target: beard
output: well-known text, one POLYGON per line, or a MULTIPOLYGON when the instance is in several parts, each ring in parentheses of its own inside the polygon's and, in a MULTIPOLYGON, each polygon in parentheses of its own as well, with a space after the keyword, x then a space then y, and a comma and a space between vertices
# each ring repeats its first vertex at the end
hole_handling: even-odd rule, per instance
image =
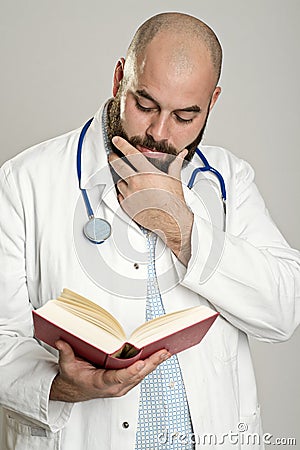
MULTIPOLYGON (((147 155, 147 159, 157 168, 167 173, 169 166, 179 152, 175 147, 163 141, 155 141, 151 135, 146 135, 145 137, 139 136, 133 136, 130 139, 123 127, 120 114, 121 94, 122 89, 121 87, 114 98, 113 98, 108 106, 108 130, 107 128, 108 137, 113 147, 113 151, 121 158, 125 158, 121 151, 112 144, 112 138, 115 136, 119 136, 127 140, 130 144, 136 148, 139 145, 171 156, 167 158, 152 158, 147 155)), ((185 147, 188 151, 183 166, 187 164, 193 157, 198 146, 202 140, 209 116, 209 106, 208 109, 203 126, 195 140, 185 147)))

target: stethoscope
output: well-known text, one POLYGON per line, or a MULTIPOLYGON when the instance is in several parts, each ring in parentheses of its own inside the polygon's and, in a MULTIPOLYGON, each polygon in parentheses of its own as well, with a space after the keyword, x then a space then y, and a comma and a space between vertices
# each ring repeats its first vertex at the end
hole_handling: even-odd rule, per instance
MULTIPOLYGON (((95 244, 100 244, 107 240, 111 234, 111 226, 108 221, 102 218, 95 217, 92 207, 90 203, 86 189, 81 189, 81 163, 82 147, 85 135, 93 119, 93 117, 86 122, 81 131, 78 142, 77 155, 77 171, 79 186, 83 197, 89 221, 84 225, 83 230, 85 237, 91 242, 95 244)), ((196 177, 199 172, 211 172, 217 177, 220 187, 221 197, 223 204, 224 213, 226 216, 226 192, 225 183, 221 173, 211 166, 208 161, 199 148, 197 148, 196 152, 204 165, 195 169, 194 168, 187 186, 190 190, 194 186, 196 177)))

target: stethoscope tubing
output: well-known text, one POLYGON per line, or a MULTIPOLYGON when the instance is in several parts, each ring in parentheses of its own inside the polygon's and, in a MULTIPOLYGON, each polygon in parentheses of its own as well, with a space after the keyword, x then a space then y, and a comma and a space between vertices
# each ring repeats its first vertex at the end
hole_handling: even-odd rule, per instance
POLYGON ((77 173, 79 185, 79 189, 81 190, 84 200, 85 205, 87 210, 87 213, 89 218, 93 218, 94 217, 94 213, 89 200, 86 190, 81 188, 81 164, 82 148, 84 139, 87 131, 90 125, 94 118, 90 118, 83 127, 80 134, 78 142, 77 157, 77 173))
POLYGON ((199 148, 197 148, 196 151, 197 154, 200 158, 204 165, 203 167, 199 167, 195 169, 193 171, 187 186, 190 190, 193 187, 196 177, 199 172, 204 172, 208 171, 214 173, 215 175, 218 179, 220 186, 222 197, 223 202, 226 202, 227 197, 225 183, 223 178, 220 172, 211 166, 206 158, 199 148))

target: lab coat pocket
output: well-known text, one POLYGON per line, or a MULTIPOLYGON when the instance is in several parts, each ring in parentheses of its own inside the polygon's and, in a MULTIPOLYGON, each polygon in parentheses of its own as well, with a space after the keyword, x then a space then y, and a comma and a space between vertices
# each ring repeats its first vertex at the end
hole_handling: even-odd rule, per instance
POLYGON ((30 422, 18 415, 18 416, 13 413, 6 412, 4 419, 3 436, 2 435, 3 445, 2 450, 60 450, 60 432, 53 433, 47 429, 41 427, 30 422))

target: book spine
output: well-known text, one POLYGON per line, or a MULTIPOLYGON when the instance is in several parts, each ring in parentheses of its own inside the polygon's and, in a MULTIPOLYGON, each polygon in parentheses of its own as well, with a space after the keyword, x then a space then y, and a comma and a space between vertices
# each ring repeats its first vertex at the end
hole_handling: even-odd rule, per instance
POLYGON ((141 359, 142 352, 142 348, 136 355, 130 358, 125 358, 127 359, 121 358, 117 358, 112 355, 107 355, 107 357, 104 368, 108 369, 120 369, 125 368, 137 361, 141 359))

